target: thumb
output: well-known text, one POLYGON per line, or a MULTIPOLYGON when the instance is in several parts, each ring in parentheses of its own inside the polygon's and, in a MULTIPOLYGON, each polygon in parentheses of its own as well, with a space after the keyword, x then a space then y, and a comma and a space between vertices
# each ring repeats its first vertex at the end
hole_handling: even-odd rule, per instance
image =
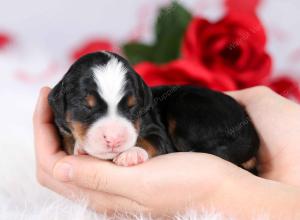
POLYGON ((134 189, 137 189, 139 182, 135 180, 140 176, 137 171, 134 167, 124 167, 118 166, 108 161, 104 161, 88 156, 68 156, 63 159, 57 163, 54 167, 53 172, 53 176, 57 179, 64 182, 69 182, 75 185, 92 190, 115 194, 125 196, 132 197, 136 193, 134 189))

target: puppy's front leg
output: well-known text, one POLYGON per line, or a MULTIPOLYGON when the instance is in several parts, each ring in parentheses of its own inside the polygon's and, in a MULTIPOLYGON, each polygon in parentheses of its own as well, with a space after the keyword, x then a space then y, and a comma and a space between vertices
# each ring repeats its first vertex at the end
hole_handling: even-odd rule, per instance
POLYGON ((120 166, 131 166, 139 164, 144 162, 148 160, 149 156, 146 150, 136 146, 137 147, 133 147, 123 152, 114 158, 113 161, 116 164, 120 166))
POLYGON ((121 166, 131 166, 136 165, 142 163, 146 161, 150 158, 166 153, 173 152, 173 149, 170 141, 163 128, 163 126, 156 117, 156 115, 151 118, 148 118, 148 123, 143 124, 143 129, 140 130, 140 134, 138 138, 135 146, 124 152, 123 152, 114 158, 113 162, 121 166), (155 123, 152 122, 155 121, 155 123))

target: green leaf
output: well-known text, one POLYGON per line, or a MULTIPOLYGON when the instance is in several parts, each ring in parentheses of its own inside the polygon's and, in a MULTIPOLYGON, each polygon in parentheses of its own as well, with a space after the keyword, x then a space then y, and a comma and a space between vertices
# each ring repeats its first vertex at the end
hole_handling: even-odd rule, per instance
POLYGON ((139 43, 128 43, 123 46, 123 51, 124 53, 132 64, 134 64, 147 60, 152 61, 153 52, 152 51, 152 46, 147 45, 139 43))
POLYGON ((168 62, 175 59, 179 57, 180 53, 181 42, 187 27, 192 17, 192 15, 181 5, 177 1, 173 1, 172 4, 167 7, 160 9, 158 17, 156 21, 155 30, 155 40, 152 45, 148 45, 141 43, 128 43, 123 46, 123 50, 125 54, 132 64, 135 64, 142 61, 150 61, 159 64, 168 62))

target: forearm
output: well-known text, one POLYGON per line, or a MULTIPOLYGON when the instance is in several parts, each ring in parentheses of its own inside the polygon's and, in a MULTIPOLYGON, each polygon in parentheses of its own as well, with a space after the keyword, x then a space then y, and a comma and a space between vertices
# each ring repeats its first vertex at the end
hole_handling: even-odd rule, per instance
POLYGON ((265 216, 270 218, 268 219, 291 219, 289 220, 300 219, 300 189, 287 185, 253 176, 240 179, 235 182, 228 183, 224 189, 223 194, 220 195, 216 202, 218 208, 224 213, 230 216, 234 215, 238 219, 255 219, 256 217, 265 216))

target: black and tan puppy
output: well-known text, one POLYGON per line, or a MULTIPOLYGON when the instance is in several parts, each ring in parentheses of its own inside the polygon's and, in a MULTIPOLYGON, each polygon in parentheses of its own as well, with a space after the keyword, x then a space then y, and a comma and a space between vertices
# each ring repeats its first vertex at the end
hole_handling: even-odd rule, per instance
POLYGON ((161 120, 167 129, 168 134, 175 151, 183 151, 200 152, 213 154, 243 167, 249 170, 255 171, 255 156, 257 152, 259 144, 259 138, 250 119, 244 110, 235 100, 228 96, 218 92, 203 88, 188 86, 165 86, 161 87, 151 88, 155 102, 155 108, 161 120))
POLYGON ((101 159, 112 159, 117 165, 129 166, 144 162, 150 157, 172 152, 183 151, 189 151, 210 153, 219 156, 240 166, 254 157, 257 151, 259 143, 255 130, 249 118, 240 105, 231 98, 221 93, 214 92, 210 90, 185 86, 181 87, 160 87, 150 89, 133 69, 125 59, 116 54, 108 52, 99 52, 84 56, 74 63, 64 77, 55 87, 49 96, 49 102, 53 110, 56 124, 62 137, 65 150, 70 154, 88 154, 101 159))

